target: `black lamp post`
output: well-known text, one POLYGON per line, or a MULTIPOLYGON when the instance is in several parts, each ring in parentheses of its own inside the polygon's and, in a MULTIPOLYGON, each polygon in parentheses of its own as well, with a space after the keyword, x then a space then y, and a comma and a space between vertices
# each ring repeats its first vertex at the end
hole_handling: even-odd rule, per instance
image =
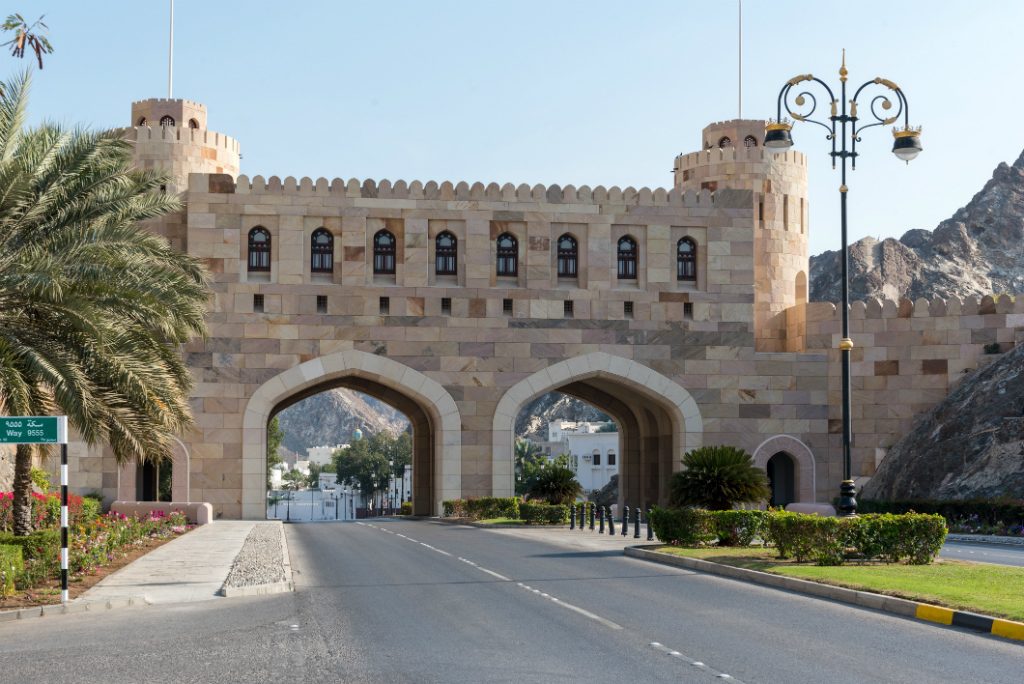
POLYGON ((805 121, 822 126, 827 131, 826 140, 831 141, 832 166, 835 170, 837 158, 841 163, 841 180, 840 191, 842 252, 841 259, 842 298, 841 306, 842 338, 839 345, 842 360, 843 480, 840 489, 839 511, 844 517, 856 514, 855 486, 851 475, 851 376, 850 353, 853 347, 849 331, 849 304, 847 226, 847 159, 853 171, 856 167, 857 147, 863 131, 871 127, 894 124, 903 118, 902 127, 893 128, 894 142, 892 153, 908 163, 922 151, 919 128, 911 128, 909 124, 909 107, 903 91, 892 81, 878 77, 859 86, 851 99, 847 100, 847 73, 844 49, 842 64, 839 73, 841 86, 839 99, 824 81, 810 74, 795 76, 783 86, 778 97, 776 120, 767 122, 764 146, 775 153, 786 150, 794 145, 791 135, 792 123, 783 117, 783 111, 796 121, 805 121), (810 118, 817 108, 817 100, 810 91, 799 90, 792 102, 799 111, 794 111, 789 101, 793 88, 804 82, 815 82, 827 92, 830 115, 827 123, 810 118), (889 91, 875 94, 867 105, 871 117, 863 119, 858 116, 858 99, 866 88, 875 85, 881 86, 889 91))

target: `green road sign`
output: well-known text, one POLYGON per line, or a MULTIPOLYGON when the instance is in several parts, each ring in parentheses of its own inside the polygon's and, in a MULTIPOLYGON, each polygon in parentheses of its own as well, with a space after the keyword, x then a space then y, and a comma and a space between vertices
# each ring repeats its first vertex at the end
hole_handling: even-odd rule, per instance
POLYGON ((19 417, 0 417, 0 444, 12 444, 67 443, 67 416, 21 416, 19 417))

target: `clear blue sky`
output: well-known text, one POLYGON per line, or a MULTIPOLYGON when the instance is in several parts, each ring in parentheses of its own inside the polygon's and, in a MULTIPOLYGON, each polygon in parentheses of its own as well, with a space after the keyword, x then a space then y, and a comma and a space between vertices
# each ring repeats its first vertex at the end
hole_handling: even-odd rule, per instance
MULTIPOLYGON (((177 0, 174 95, 207 104, 210 128, 240 139, 245 174, 561 184, 670 187, 673 155, 699 149, 702 126, 737 115, 736 0, 653 2, 554 1, 477 2, 445 0, 376 2, 177 0)), ((861 2, 746 0, 744 7, 744 117, 773 116, 777 91, 790 76, 811 72, 836 86, 841 47, 846 47, 851 85, 882 75, 900 84, 910 100, 912 124, 924 126, 924 153, 908 166, 891 156, 892 135, 877 127, 865 135, 857 170, 850 178, 851 237, 900 235, 909 228, 933 228, 978 192, 999 162, 1016 160, 1024 145, 1021 33, 1024 5, 1020 0, 861 2)), ((56 49, 35 79, 32 117, 99 126, 128 125, 131 100, 166 96, 168 1, 27 0, 10 5, 30 17, 45 14, 56 49)), ((798 149, 810 155, 811 253, 838 248, 838 173, 831 171, 822 129, 804 123, 793 130, 798 149)), ((8 57, 8 73, 21 67, 8 57)))

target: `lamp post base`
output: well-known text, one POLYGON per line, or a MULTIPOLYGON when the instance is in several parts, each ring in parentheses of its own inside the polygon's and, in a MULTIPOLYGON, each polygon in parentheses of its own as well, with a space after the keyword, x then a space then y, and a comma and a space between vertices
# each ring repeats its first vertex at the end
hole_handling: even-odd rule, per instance
POLYGON ((853 480, 845 480, 841 483, 838 510, 839 516, 844 517, 855 516, 857 511, 857 502, 855 498, 855 494, 856 488, 853 480))

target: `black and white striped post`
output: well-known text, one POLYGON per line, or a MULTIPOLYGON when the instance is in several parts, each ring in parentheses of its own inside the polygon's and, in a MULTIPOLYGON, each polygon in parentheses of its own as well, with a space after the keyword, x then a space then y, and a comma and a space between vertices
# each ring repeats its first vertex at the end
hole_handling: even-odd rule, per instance
POLYGON ((67 436, 67 416, 0 416, 0 444, 61 444, 61 547, 60 556, 61 568, 62 602, 66 604, 68 600, 68 505, 67 436))

